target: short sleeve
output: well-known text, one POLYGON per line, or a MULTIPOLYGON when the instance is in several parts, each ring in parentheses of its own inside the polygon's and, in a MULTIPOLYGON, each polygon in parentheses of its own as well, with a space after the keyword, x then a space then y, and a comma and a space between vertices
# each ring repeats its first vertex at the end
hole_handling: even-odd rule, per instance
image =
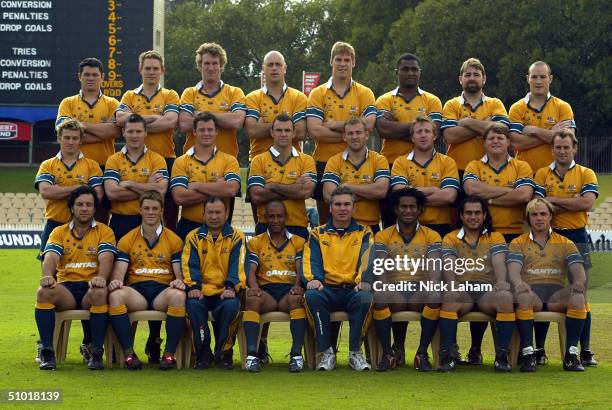
POLYGON ((458 170, 456 163, 451 157, 445 157, 444 169, 442 175, 442 180, 440 186, 441 189, 450 188, 460 190, 460 184, 458 170))
POLYGON ((38 187, 41 182, 46 182, 52 185, 55 183, 55 177, 53 174, 51 162, 50 160, 46 160, 40 165, 34 182, 34 186, 38 191, 38 187))
POLYGON ((383 155, 378 154, 376 156, 375 169, 373 181, 376 182, 377 180, 382 178, 390 180, 391 178, 388 162, 383 155))
POLYGON ((598 186, 598 182, 594 171, 588 168, 584 168, 583 183, 581 190, 581 196, 589 192, 594 193, 596 197, 599 196, 598 186))
POLYGON ((115 240, 115 236, 113 232, 109 227, 105 225, 101 225, 100 240, 98 247, 98 255, 99 255, 105 252, 110 252, 117 255, 117 250, 115 246, 116 242, 115 240))
POLYGON ((57 227, 51 233, 43 251, 43 255, 49 252, 57 253, 56 254, 61 257, 63 254, 63 241, 62 234, 63 230, 57 227))
POLYGON ((324 100, 323 102, 324 94, 324 89, 322 85, 316 88, 309 94, 308 99, 306 113, 306 118, 313 117, 320 119, 322 122, 324 119, 324 100))
POLYGON ((133 112, 132 105, 133 107, 133 102, 134 92, 130 90, 125 93, 122 97, 119 105, 117 109, 117 111, 126 112, 133 112))
POLYGON ((238 162, 236 158, 228 155, 227 157, 228 159, 225 166, 224 175, 224 180, 229 182, 230 181, 237 181, 240 185, 241 181, 240 170, 238 162))
POLYGON ((88 160, 89 170, 89 174, 88 185, 93 188, 103 185, 103 174, 101 168, 97 162, 92 160, 88 160))
POLYGON ((306 116, 307 103, 307 99, 306 95, 301 92, 297 91, 294 105, 293 109, 292 120, 294 124, 301 120, 304 120, 306 116))
POLYGON ((340 170, 341 166, 341 157, 342 153, 335 155, 328 160, 326 164, 321 183, 329 182, 339 186, 341 182, 341 177, 340 179, 341 174, 340 170))
POLYGON ((233 87, 232 94, 231 92, 230 112, 242 111, 246 112, 247 110, 245 99, 245 95, 242 89, 237 87, 233 87))
POLYGON ((464 171, 463 182, 470 180, 479 181, 480 181, 480 175, 478 161, 480 160, 473 160, 469 162, 464 171))
POLYGON ((405 157, 401 156, 396 159, 393 164, 391 171, 391 187, 398 185, 409 185, 408 174, 407 169, 405 165, 407 161, 405 157))
POLYGON ((176 160, 173 165, 171 174, 170 189, 174 188, 178 186, 181 186, 187 189, 189 181, 188 179, 187 158, 184 154, 176 160))
POLYGON ((386 93, 378 98, 375 103, 377 110, 377 117, 379 118, 383 117, 386 112, 390 114, 393 110, 393 97, 392 93, 386 93))
POLYGON ((441 125, 441 129, 451 128, 457 126, 458 122, 460 118, 460 111, 458 108, 458 103, 455 99, 451 99, 445 103, 443 108, 442 115, 443 120, 441 125))
POLYGON ((509 126, 508 114, 501 100, 494 98, 493 101, 490 114, 491 120, 501 122, 508 126, 509 126))
POLYGON ((180 100, 178 94, 175 90, 167 90, 166 97, 164 103, 165 104, 163 113, 165 114, 169 112, 179 113, 180 105, 180 100))
POLYGON ((523 161, 518 162, 519 165, 517 171, 517 178, 515 184, 515 189, 523 186, 529 186, 535 189, 535 185, 533 179, 533 172, 531 168, 527 162, 523 161))
POLYGON ((305 154, 301 154, 302 160, 302 174, 308 176, 316 185, 317 181, 317 177, 315 161, 313 157, 309 155, 305 154))
POLYGON ((253 91, 247 95, 245 99, 245 104, 247 109, 246 118, 252 118, 257 121, 260 119, 260 109, 258 99, 259 91, 253 91))
POLYGON ((110 156, 107 160, 105 167, 104 176, 104 181, 110 180, 114 181, 118 183, 121 181, 120 166, 118 156, 115 154, 110 156))
POLYGON ((72 111, 72 99, 69 97, 63 99, 60 104, 58 108, 58 113, 56 119, 55 126, 56 130, 58 126, 65 121, 72 118, 74 114, 72 111))
POLYGON ((266 155, 266 153, 258 155, 253 159, 251 163, 249 175, 247 181, 247 189, 253 186, 258 186, 265 187, 265 167, 263 163, 263 159, 262 155, 266 155))
POLYGON ((536 173, 534 179, 534 187, 535 185, 534 194, 535 194, 541 197, 545 197, 546 195, 546 169, 548 168, 540 168, 536 173))
POLYGON ((179 111, 188 113, 194 115, 196 110, 195 105, 195 87, 190 87, 185 89, 182 94, 180 99, 179 106, 179 111))
POLYGON ((524 120, 525 110, 526 106, 522 100, 519 100, 511 106, 509 114, 510 131, 520 133, 522 133, 524 126, 524 120))
POLYGON ((372 90, 364 86, 360 91, 359 100, 361 115, 363 118, 373 115, 377 114, 375 103, 375 98, 372 90))
POLYGON ((442 104, 440 99, 436 96, 432 94, 428 94, 428 100, 427 98, 428 106, 428 114, 431 120, 438 124, 442 124, 442 104))

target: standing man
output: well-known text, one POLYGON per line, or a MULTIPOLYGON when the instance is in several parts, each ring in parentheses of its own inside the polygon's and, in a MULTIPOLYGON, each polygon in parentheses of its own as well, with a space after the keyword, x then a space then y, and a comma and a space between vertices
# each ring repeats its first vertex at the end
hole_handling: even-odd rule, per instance
POLYGON ((291 372, 300 372, 303 368, 302 348, 307 327, 306 313, 302 301, 304 293, 296 266, 306 240, 300 236, 291 234, 286 228, 287 209, 281 200, 272 200, 265 205, 265 214, 268 227, 267 231, 252 238, 247 245, 246 265, 248 289, 246 293, 246 304, 243 319, 243 325, 247 343, 246 369, 251 372, 259 372, 261 368, 261 360, 258 356, 257 339, 260 333, 260 313, 282 311, 290 314, 290 327, 292 339, 289 368, 291 372))
POLYGON ((233 354, 232 350, 238 325, 240 306, 240 299, 238 292, 245 287, 244 258, 244 234, 230 226, 227 220, 226 202, 218 197, 210 196, 206 201, 204 208, 204 223, 189 233, 184 246, 182 256, 182 271, 187 289, 187 297, 186 308, 190 318, 193 331, 193 343, 196 355, 195 369, 208 369, 211 360, 212 352, 210 347, 211 337, 208 325, 208 313, 212 312, 216 325, 214 357, 220 364, 222 370, 233 370, 233 354))
POLYGON ((526 203, 532 198, 535 186, 533 182, 531 169, 527 163, 512 157, 507 153, 510 143, 508 127, 502 123, 497 123, 489 126, 483 133, 486 153, 481 159, 471 161, 466 168, 463 181, 466 194, 480 197, 486 200, 490 210, 493 221, 493 229, 503 234, 507 244, 523 232, 523 210, 526 203))
POLYGON ((460 187, 457 166, 453 159, 436 151, 434 147, 436 137, 434 121, 427 117, 417 117, 411 128, 412 139, 414 144, 413 149, 409 154, 397 158, 391 171, 392 179, 391 185, 393 190, 399 190, 409 187, 413 187, 422 192, 427 198, 427 204, 419 219, 420 223, 434 230, 442 237, 451 231, 450 223, 451 219, 449 206, 456 200, 460 187))
POLYGON ((326 202, 330 201, 331 193, 339 186, 346 186, 353 192, 356 198, 354 219, 360 224, 369 226, 374 234, 379 231, 380 214, 379 201, 386 196, 389 186, 390 176, 387 162, 383 155, 368 149, 366 145, 369 135, 365 121, 355 116, 345 123, 343 134, 347 146, 346 150, 331 157, 327 163, 323 177, 323 195, 326 202))
MULTIPOLYGON (((376 126, 379 134, 383 140, 380 153, 385 156, 390 170, 398 157, 406 155, 414 149, 411 137, 411 125, 417 116, 427 116, 434 122, 436 136, 442 121, 442 106, 440 98, 419 88, 421 71, 419 58, 413 54, 407 53, 399 57, 396 64, 396 70, 398 86, 394 89, 379 97, 376 102, 377 113, 376 126)), ((389 199, 382 199, 381 204, 381 215, 384 229, 394 224, 394 214, 389 199)))
POLYGON ((553 156, 551 152, 552 137, 558 130, 567 129, 575 134, 576 127, 571 106, 566 102, 550 94, 550 88, 553 78, 552 72, 549 65, 542 61, 536 61, 530 67, 526 76, 530 91, 525 97, 512 105, 509 114, 511 137, 512 145, 516 153, 516 158, 527 162, 535 173, 539 169, 550 165, 553 161, 553 156))
MULTIPOLYGON (((78 72, 78 78, 81 87, 78 94, 70 97, 64 98, 59 105, 57 118, 55 124, 56 129, 64 121, 70 119, 78 119, 86 129, 81 142, 81 151, 85 157, 95 160, 100 166, 103 172, 108 157, 114 153, 114 139, 120 135, 120 130, 115 123, 115 112, 119 105, 117 99, 103 95, 101 88, 104 77, 103 64, 96 58, 86 58, 79 63, 78 72)), ((97 211, 96 219, 104 223, 108 222, 110 204, 105 197, 97 211)))
POLYGON ((329 371, 334 369, 336 362, 336 356, 332 344, 330 314, 338 310, 347 311, 350 326, 349 337, 349 352, 348 363, 351 368, 358 371, 369 370, 370 366, 361 352, 361 344, 368 325, 372 303, 371 284, 362 281, 362 274, 367 264, 367 253, 372 243, 372 234, 370 228, 357 223, 353 218, 355 203, 354 195, 348 187, 339 187, 331 193, 330 202, 331 219, 324 225, 319 226, 312 231, 309 239, 304 248, 302 262, 302 271, 307 290, 305 294, 306 307, 309 319, 314 326, 316 334, 316 350, 320 357, 317 369, 329 371))
MULTIPOLYGON (((546 198, 555 208, 552 225, 555 232, 564 236, 574 243, 582 256, 588 284, 588 271, 592 266, 586 229, 588 222, 587 212, 592 208, 598 195, 598 184, 596 175, 591 169, 575 163, 574 159, 577 151, 577 139, 571 129, 563 129, 555 132, 552 139, 552 147, 554 162, 536 172, 535 181, 536 187, 535 192, 536 196, 546 198)), ((591 313, 588 302, 586 306, 587 314, 583 331, 580 338, 581 346, 580 356, 582 364, 586 366, 597 366, 590 348, 591 313)), ((544 364, 546 360, 544 345, 549 322, 539 322, 535 324, 536 346, 535 356, 538 364, 544 364)))
POLYGON ((176 368, 175 352, 185 326, 185 288, 180 270, 181 254, 183 246, 182 240, 170 230, 162 225, 161 221, 163 212, 163 196, 157 191, 147 191, 141 195, 139 202, 143 225, 132 230, 120 240, 117 246, 118 254, 109 285, 110 322, 124 352, 126 369, 141 369, 141 364, 133 348, 132 329, 127 312, 147 310, 155 310, 167 313, 166 324, 167 341, 164 355, 159 366, 160 371, 176 368))
POLYGON ((70 221, 71 217, 70 210, 67 206, 67 200, 73 191, 83 185, 88 185, 93 188, 99 201, 103 196, 103 184, 101 168, 96 161, 84 157, 80 150, 81 140, 86 129, 77 119, 70 119, 61 123, 57 128, 57 140, 60 146, 60 150, 56 156, 44 161, 39 168, 34 185, 44 199, 48 201, 45 210, 45 226, 43 230, 39 259, 41 259, 47 241, 53 229, 70 221))
POLYGON ((329 217, 329 209, 323 199, 323 175, 327 161, 334 155, 340 153, 346 149, 346 144, 343 137, 344 123, 352 117, 362 117, 365 121, 367 131, 372 131, 374 127, 376 118, 376 111, 374 95, 370 89, 352 80, 352 72, 355 65, 355 50, 350 44, 343 42, 337 42, 332 46, 330 64, 332 68, 332 75, 328 82, 317 87, 309 94, 306 115, 308 133, 315 139, 315 149, 313 155, 316 162, 318 183, 313 196, 316 200, 320 224, 325 224, 329 217))
POLYGON ((445 140, 448 145, 448 155, 456 161, 461 179, 468 163, 473 160, 481 158, 485 152, 483 142, 484 130, 493 122, 501 121, 508 126, 508 115, 501 100, 485 96, 483 90, 486 80, 485 68, 477 58, 470 58, 461 65, 459 80, 463 90, 461 95, 446 102, 443 109, 443 122, 441 128, 445 140))
POLYGON ((193 121, 197 114, 203 112, 213 113, 217 118, 219 132, 218 145, 219 150, 234 157, 238 156, 237 130, 242 129, 246 113, 245 96, 243 91, 239 88, 226 84, 221 80, 221 76, 227 63, 227 52, 217 43, 204 43, 197 49, 195 60, 197 69, 201 72, 201 80, 195 86, 185 89, 181 95, 180 104, 179 124, 181 132, 187 133, 187 139, 183 148, 185 154, 195 143, 195 135, 193 131, 193 121))
POLYGON ((145 191, 154 190, 165 196, 169 178, 164 158, 146 147, 145 140, 147 134, 146 127, 146 120, 138 114, 130 114, 125 123, 123 134, 126 143, 122 150, 112 155, 107 161, 104 176, 104 187, 107 195, 111 202, 111 217, 110 226, 118 240, 133 229, 139 226, 142 222, 139 206, 139 198, 145 191))
POLYGON ((270 132, 273 139, 273 145, 266 151, 258 155, 252 160, 248 185, 248 189, 252 200, 258 207, 258 215, 255 234, 265 233, 268 228, 265 213, 265 204, 272 200, 282 200, 288 212, 286 223, 287 230, 306 239, 308 238, 307 222, 305 200, 311 197, 316 185, 316 170, 313 158, 306 154, 298 152, 292 145, 295 133, 294 123, 288 114, 282 113, 274 118, 270 132))
MULTIPOLYGON (((274 118, 283 113, 288 114, 294 125, 294 131, 293 146, 299 151, 301 142, 306 136, 306 124, 305 117, 307 102, 307 97, 301 92, 286 85, 285 80, 287 66, 283 55, 277 51, 270 51, 265 55, 262 68, 265 84, 261 89, 249 93, 246 98, 247 112, 244 127, 250 141, 249 160, 250 164, 255 157, 269 149, 273 144, 271 133, 272 125, 274 118)), ((254 221, 258 223, 256 205, 251 201, 254 221)), ((249 200, 249 194, 247 193, 246 199, 249 200)))
MULTIPOLYGON (((136 89, 127 91, 123 96, 119 107, 116 113, 117 125, 124 128, 126 120, 131 113, 139 114, 145 119, 147 134, 145 141, 147 148, 164 157, 166 164, 166 169, 170 171, 176 156, 173 134, 178 122, 179 108, 179 98, 176 91, 161 87, 161 79, 165 72, 164 62, 161 54, 156 51, 150 50, 139 54, 139 68, 143 83, 136 89)), ((168 191, 165 198, 164 215, 164 226, 176 232, 178 208, 172 199, 170 192, 168 191)))
POLYGON ((53 345, 56 312, 74 309, 86 309, 90 311, 90 323, 92 342, 91 355, 87 365, 90 370, 103 370, 102 351, 108 320, 107 290, 106 286, 113 264, 116 252, 114 235, 109 227, 94 220, 94 215, 99 204, 94 188, 84 185, 71 192, 68 202, 68 207, 72 215, 70 223, 59 226, 51 234, 43 253, 42 276, 36 297, 35 316, 42 346, 40 365, 40 370, 55 370, 56 360, 53 345))
POLYGON ((520 334, 523 359, 520 371, 525 372, 535 372, 537 368, 533 346, 534 312, 545 310, 566 313, 566 350, 563 360, 563 369, 571 371, 585 371, 579 356, 578 343, 586 317, 585 301, 586 277, 582 258, 573 242, 563 236, 552 231, 551 224, 555 208, 544 198, 535 198, 527 204, 526 213, 531 230, 512 241, 507 259, 509 279, 513 286, 517 303, 517 326, 520 334), (570 277, 570 284, 566 283, 570 277))
POLYGON ((182 206, 181 217, 177 225, 178 236, 185 239, 189 232, 201 226, 204 221, 204 203, 212 196, 223 198, 228 208, 231 199, 239 192, 241 183, 239 166, 236 158, 217 149, 216 142, 219 135, 217 117, 210 113, 198 113, 192 121, 192 126, 195 137, 195 145, 175 161, 172 171, 171 189, 174 200, 177 204, 182 206))

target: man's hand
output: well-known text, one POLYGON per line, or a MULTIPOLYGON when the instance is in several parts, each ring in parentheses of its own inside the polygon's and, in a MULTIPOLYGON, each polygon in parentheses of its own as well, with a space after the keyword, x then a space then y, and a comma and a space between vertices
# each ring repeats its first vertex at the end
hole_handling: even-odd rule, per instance
POLYGON ((357 292, 361 291, 368 292, 366 291, 371 291, 372 287, 370 283, 362 282, 361 282, 357 284, 354 289, 357 292))
POLYGON ((573 294, 583 294, 585 291, 585 287, 583 283, 579 282, 574 282, 570 287, 570 293, 573 294))
POLYGON ((169 285, 170 288, 173 288, 181 290, 185 290, 186 287, 184 283, 181 279, 174 279, 169 285))
POLYGON ((97 288, 105 288, 106 286, 106 281, 103 277, 97 276, 93 278, 92 279, 89 283, 89 287, 92 288, 96 287, 97 288))
POLYGON ((323 284, 318 280, 314 279, 316 280, 312 280, 307 283, 307 289, 315 289, 320 290, 323 288, 323 284))
POLYGON ((113 292, 114 290, 121 289, 123 286, 123 282, 119 280, 115 279, 116 280, 112 280, 108 285, 108 288, 109 292, 113 292))
POLYGON ((189 299, 202 299, 202 294, 200 290, 198 289, 193 289, 189 291, 187 296, 188 296, 189 299))
POLYGON ((499 281, 501 282, 497 282, 494 286, 494 290, 499 291, 506 291, 510 290, 510 286, 507 282, 503 281, 499 281))
POLYGON ((552 127, 551 128, 552 131, 556 131, 561 129, 570 128, 572 125, 572 121, 570 120, 565 120, 557 123, 552 127))
POLYGON ((40 286, 43 287, 55 288, 57 284, 55 278, 51 276, 43 276, 40 281, 40 286))
POLYGON ((297 285, 294 285, 290 290, 290 294, 292 295, 303 296, 304 292, 304 290, 301 286, 297 285))
POLYGON ((260 288, 258 287, 252 287, 247 290, 246 295, 248 297, 260 297, 262 294, 262 292, 260 288))
POLYGON ((230 288, 226 288, 223 292, 220 297, 222 300, 227 299, 231 299, 235 297, 236 295, 235 290, 230 288))
POLYGON ((384 110, 386 111, 383 111, 383 118, 386 120, 390 121, 397 122, 397 120, 394 115, 393 112, 384 110))
POLYGON ((310 177, 304 174, 304 175, 299 176, 295 183, 295 184, 299 184, 303 185, 310 181, 311 181, 310 177))
POLYGON ((515 285, 515 291, 517 294, 524 293, 532 291, 531 290, 530 286, 526 283, 525 282, 521 282, 515 285))
POLYGON ((163 178, 162 174, 159 171, 152 174, 151 175, 148 180, 149 183, 157 183, 164 179, 163 178))

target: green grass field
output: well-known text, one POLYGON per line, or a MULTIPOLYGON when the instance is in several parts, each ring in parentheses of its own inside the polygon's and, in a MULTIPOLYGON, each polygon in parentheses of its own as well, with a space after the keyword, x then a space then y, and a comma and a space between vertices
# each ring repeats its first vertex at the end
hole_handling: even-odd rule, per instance
MULTIPOLYGON (((3 177, 3 183, 0 187, 0 192, 36 192, 34 188, 33 183, 37 169, 33 168, 1 168, 0 171, 3 177)), ((599 174, 598 178, 600 194, 596 202, 597 206, 604 198, 612 196, 612 175, 608 174, 599 174)), ((241 168, 242 190, 243 194, 246 190, 246 168, 241 168)))
MULTIPOLYGON (((0 251, 0 291, 2 307, 0 311, 0 348, 1 368, 0 389, 62 389, 64 406, 74 408, 159 408, 204 406, 208 408, 234 408, 246 406, 253 408, 414 408, 546 408, 550 407, 589 408, 610 408, 609 389, 612 382, 612 342, 609 331, 612 327, 612 281, 608 268, 612 263, 612 255, 595 254, 593 260, 595 267, 591 274, 591 293, 593 316, 592 350, 596 351, 600 366, 579 375, 562 371, 558 349, 555 324, 551 326, 547 347, 551 362, 534 374, 522 374, 515 370, 510 374, 495 374, 492 367, 493 350, 490 332, 484 342, 485 365, 475 368, 460 367, 454 374, 419 373, 408 367, 387 373, 368 372, 358 373, 349 370, 346 364, 347 340, 346 325, 341 338, 338 369, 330 373, 306 371, 301 374, 288 374, 286 355, 291 344, 288 324, 273 324, 269 337, 270 349, 274 362, 258 374, 249 374, 238 369, 228 372, 213 368, 205 371, 183 370, 164 373, 146 365, 143 371, 134 373, 117 368, 94 373, 86 369, 78 352, 81 334, 80 325, 75 322, 71 335, 67 362, 54 372, 40 372, 33 360, 37 333, 33 315, 34 296, 40 274, 34 250, 0 251)), ((418 325, 410 324, 407 348, 410 357, 418 341, 418 325)), ((469 345, 467 324, 461 324, 459 334, 459 343, 465 351, 469 345)), ((139 331, 136 350, 144 358, 144 331, 139 331)))

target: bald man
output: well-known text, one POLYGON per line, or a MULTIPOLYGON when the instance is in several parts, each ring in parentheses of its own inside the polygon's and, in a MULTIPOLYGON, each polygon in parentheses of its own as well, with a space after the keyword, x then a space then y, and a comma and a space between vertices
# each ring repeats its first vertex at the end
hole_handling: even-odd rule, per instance
MULTIPOLYGON (((271 133, 272 124, 275 117, 282 113, 286 113, 290 116, 294 126, 293 146, 299 151, 301 142, 306 134, 306 128, 305 113, 307 105, 307 97, 298 90, 287 86, 285 82, 287 67, 284 57, 279 51, 268 51, 263 60, 262 67, 265 83, 263 87, 248 94, 246 98, 247 112, 244 127, 250 141, 249 164, 256 155, 266 152, 274 145, 271 133)), ((268 326, 263 329, 262 339, 263 343, 260 347, 260 357, 265 365, 267 361, 266 348, 265 344, 268 326)), ((251 201, 248 192, 245 200, 251 203, 254 223, 258 222, 256 205, 251 201)), ((250 167, 247 172, 250 176, 250 167)))

